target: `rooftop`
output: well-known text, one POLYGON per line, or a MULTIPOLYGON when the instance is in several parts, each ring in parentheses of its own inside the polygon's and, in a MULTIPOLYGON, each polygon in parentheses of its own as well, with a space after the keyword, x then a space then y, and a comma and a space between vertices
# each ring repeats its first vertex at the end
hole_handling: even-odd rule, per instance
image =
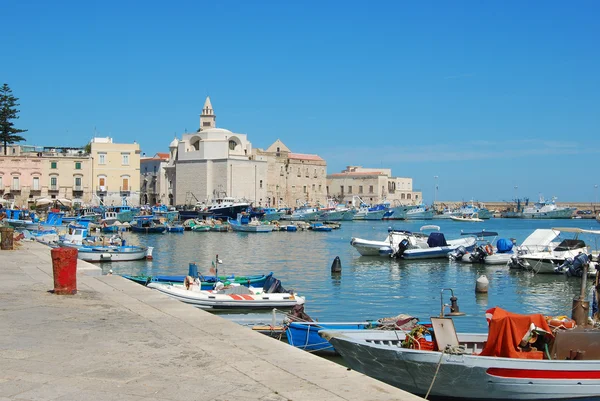
POLYGON ((324 161, 320 156, 311 154, 290 153, 288 155, 289 160, 290 159, 303 160, 324 161))

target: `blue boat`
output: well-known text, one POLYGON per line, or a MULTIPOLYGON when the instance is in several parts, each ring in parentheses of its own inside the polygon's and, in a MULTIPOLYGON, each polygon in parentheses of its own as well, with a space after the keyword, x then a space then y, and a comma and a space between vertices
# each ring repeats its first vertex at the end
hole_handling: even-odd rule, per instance
POLYGON ((332 231, 332 228, 328 226, 323 225, 323 223, 317 222, 311 224, 311 229, 314 231, 327 232, 332 231))
POLYGON ((135 232, 146 233, 160 233, 164 232, 167 228, 166 224, 162 223, 156 216, 152 215, 141 215, 135 217, 131 224, 131 230, 135 232))
POLYGON ((319 322, 290 322, 285 331, 289 344, 295 347, 311 352, 333 355, 338 354, 330 343, 319 336, 318 333, 321 330, 360 330, 371 329, 379 326, 379 322, 373 322, 365 321, 363 322, 329 322, 325 323, 319 322))
MULTIPOLYGON (((238 276, 234 275, 224 276, 211 276, 207 276, 199 274, 197 276, 200 280, 201 286, 201 290, 212 290, 217 282, 223 282, 236 283, 248 287, 250 286, 262 288, 267 280, 274 274, 271 271, 270 274, 238 276)), ((184 283, 186 275, 167 275, 147 276, 141 275, 137 276, 129 275, 121 275, 124 277, 140 284, 146 285, 151 282, 164 283, 162 284, 175 283, 184 283)))

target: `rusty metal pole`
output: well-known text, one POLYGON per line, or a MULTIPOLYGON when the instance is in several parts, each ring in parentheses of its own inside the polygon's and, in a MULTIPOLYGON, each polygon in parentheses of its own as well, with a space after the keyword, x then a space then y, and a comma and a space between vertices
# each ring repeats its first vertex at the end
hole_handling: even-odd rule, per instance
POLYGON ((587 274, 588 274, 589 263, 586 263, 583 267, 583 272, 581 282, 581 288, 579 297, 574 298, 572 308, 572 314, 571 318, 576 321, 577 326, 586 326, 588 322, 589 310, 590 308, 589 301, 586 301, 587 274))

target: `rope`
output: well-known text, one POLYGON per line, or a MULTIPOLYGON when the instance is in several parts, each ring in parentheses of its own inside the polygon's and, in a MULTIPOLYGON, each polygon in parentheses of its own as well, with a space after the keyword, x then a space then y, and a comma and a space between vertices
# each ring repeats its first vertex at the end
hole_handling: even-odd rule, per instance
POLYGON ((446 350, 442 350, 441 355, 440 353, 440 358, 437 365, 436 370, 431 383, 426 394, 424 398, 426 401, 428 398, 430 393, 438 374, 442 361, 445 351, 446 350))
POLYGON ((440 359, 439 359, 434 376, 433 375, 432 381, 424 398, 426 400, 427 400, 434 384, 440 369, 442 361, 444 354, 448 354, 461 355, 466 353, 465 347, 447 345, 445 349, 441 351, 440 359))

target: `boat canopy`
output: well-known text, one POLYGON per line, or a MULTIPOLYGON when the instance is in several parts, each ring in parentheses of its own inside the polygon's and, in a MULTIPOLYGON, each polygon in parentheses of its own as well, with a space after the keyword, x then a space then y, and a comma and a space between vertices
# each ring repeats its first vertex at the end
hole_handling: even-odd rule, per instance
POLYGON ((461 232, 461 235, 471 235, 479 237, 487 237, 498 236, 498 234, 497 232, 485 231, 481 231, 479 232, 467 233, 461 232))
POLYGON ((581 240, 575 239, 565 239, 553 250, 556 251, 566 251, 584 248, 586 247, 585 242, 581 240))
POLYGON ((582 233, 589 234, 593 234, 600 235, 600 230, 590 230, 573 227, 563 227, 561 228, 552 228, 552 230, 563 232, 567 232, 580 234, 582 233))
POLYGON ((553 229, 537 229, 525 239, 521 245, 526 247, 531 246, 546 246, 550 244, 560 233, 560 231, 553 229))

